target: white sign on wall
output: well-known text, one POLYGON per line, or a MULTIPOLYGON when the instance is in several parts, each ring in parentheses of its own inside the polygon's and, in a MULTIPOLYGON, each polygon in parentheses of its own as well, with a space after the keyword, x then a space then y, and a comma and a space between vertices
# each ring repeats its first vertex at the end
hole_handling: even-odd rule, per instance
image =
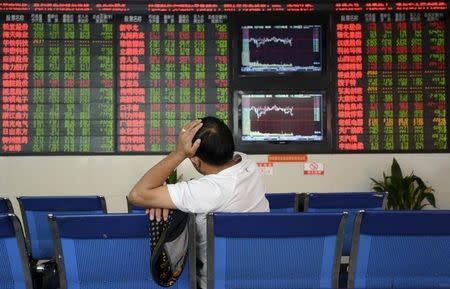
POLYGON ((273 174, 273 163, 271 162, 258 162, 257 164, 260 170, 261 175, 268 175, 272 176, 273 174))
POLYGON ((323 163, 309 162, 305 162, 304 165, 304 175, 324 175, 324 165, 323 163))

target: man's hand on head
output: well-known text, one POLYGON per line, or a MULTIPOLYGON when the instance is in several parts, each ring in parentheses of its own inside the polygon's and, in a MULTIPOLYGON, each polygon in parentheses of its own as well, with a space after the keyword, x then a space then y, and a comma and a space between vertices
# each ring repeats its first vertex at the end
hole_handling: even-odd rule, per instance
MULTIPOLYGON (((195 135, 203 125, 201 120, 194 120, 182 128, 178 137, 178 142, 175 150, 147 171, 141 179, 137 182, 128 195, 130 202, 138 206, 148 208, 176 208, 169 194, 168 187, 163 184, 167 178, 174 169, 187 158, 192 158, 195 154, 200 145, 200 139, 192 142, 195 135)), ((159 220, 168 216, 168 211, 159 209, 149 209, 150 218, 155 218, 159 220)))
POLYGON ((182 128, 179 134, 178 138, 178 142, 176 148, 175 153, 185 158, 190 158, 194 156, 196 152, 200 145, 201 140, 197 139, 193 144, 192 141, 194 137, 197 132, 203 125, 201 120, 198 119, 191 122, 182 128))

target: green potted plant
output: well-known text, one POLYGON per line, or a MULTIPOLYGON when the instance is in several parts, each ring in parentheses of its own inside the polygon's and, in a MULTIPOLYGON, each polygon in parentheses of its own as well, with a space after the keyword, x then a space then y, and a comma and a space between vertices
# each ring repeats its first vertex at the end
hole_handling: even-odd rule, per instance
POLYGON ((391 167, 391 176, 387 176, 383 171, 383 179, 378 181, 372 178, 371 179, 373 183, 372 189, 377 192, 387 192, 387 208, 394 210, 420 210, 429 205, 435 207, 436 205, 434 193, 434 189, 430 186, 427 186, 421 178, 412 173, 404 177, 399 164, 394 157, 391 167))
POLYGON ((177 176, 177 171, 175 168, 175 170, 171 172, 166 180, 166 184, 174 184, 180 181, 180 180, 182 176, 182 174, 179 176, 177 176))

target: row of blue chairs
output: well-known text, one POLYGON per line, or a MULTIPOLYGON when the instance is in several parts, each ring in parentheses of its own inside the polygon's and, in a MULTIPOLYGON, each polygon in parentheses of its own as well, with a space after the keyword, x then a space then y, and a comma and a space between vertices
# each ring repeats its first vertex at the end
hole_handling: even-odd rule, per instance
MULTIPOLYGON (((384 210, 386 206, 386 194, 373 192, 357 192, 347 193, 343 192, 335 193, 292 193, 272 193, 266 194, 269 204, 271 213, 317 212, 333 212, 340 213, 345 211, 349 213, 344 232, 344 242, 342 256, 349 256, 351 247, 353 226, 356 214, 360 210, 384 210)), ((127 199, 128 209, 129 213, 142 213, 145 209, 132 205, 127 199)))
MULTIPOLYGON (((32 197, 18 197, 17 199, 21 212, 25 235, 26 245, 28 250, 31 254, 32 259, 37 260, 49 260, 54 258, 54 249, 50 225, 48 221, 48 215, 55 213, 59 215, 96 214, 103 214, 107 213, 105 200, 103 196, 34 196, 32 197)), ((0 213, 14 213, 10 200, 6 198, 0 198, 0 213)))
MULTIPOLYGON (((347 213, 308 213, 304 214, 288 213, 281 214, 273 213, 234 214, 217 213, 209 215, 207 220, 208 232, 208 289, 338 288, 339 266, 347 213)), ((354 241, 351 249, 348 288, 448 288, 450 284, 450 226, 450 211, 359 211, 357 215, 353 232, 354 241)), ((50 216, 55 243, 61 289, 160 289, 149 275, 149 256, 148 217, 144 214, 106 214, 96 215, 50 216)), ((2 214, 0 218, 0 253, 4 264, 0 268, 0 289, 32 289, 25 244, 18 219, 12 214, 2 214)), ((194 219, 192 215, 189 224, 191 228, 189 261, 179 280, 173 288, 196 288, 195 273, 194 219)))
MULTIPOLYGON (((340 256, 346 214, 332 213, 307 213, 309 214, 241 215, 215 215, 210 219, 208 232, 214 232, 214 237, 208 238, 209 264, 215 268, 208 270, 215 273, 209 280, 209 289, 238 288, 337 288, 340 256)), ((450 211, 358 211, 353 232, 353 239, 348 276, 348 288, 371 288, 375 289, 394 288, 450 288, 450 258, 450 211)))
MULTIPOLYGON (((149 266, 150 246, 148 227, 148 217, 144 214, 110 214, 94 215, 53 215, 49 216, 55 248, 56 261, 59 274, 59 289, 162 289, 152 279, 149 266)), ((19 220, 14 214, 0 214, 0 258, 4 260, 0 270, 0 289, 35 289, 35 285, 32 281, 32 269, 19 220)), ((174 288, 193 288, 189 282, 195 282, 195 278, 189 278, 189 263, 174 288)), ((189 250, 190 254, 195 254, 195 247, 189 250)), ((189 240, 195 240, 194 236, 190 236, 189 240)))
MULTIPOLYGON (((100 196, 54 197, 36 196, 34 197, 18 197, 17 199, 20 207, 25 230, 27 246, 34 260, 48 260, 54 258, 54 249, 51 234, 50 226, 47 220, 47 215, 56 212, 60 215, 67 214, 102 214, 107 213, 106 203, 104 197, 100 196)), ((349 214, 349 220, 346 224, 343 252, 343 256, 348 256, 350 252, 351 240, 351 232, 353 227, 353 223, 357 211, 363 209, 383 209, 386 199, 384 194, 367 192, 363 193, 310 193, 306 194, 286 193, 274 193, 266 195, 269 201, 271 213, 285 213, 302 211, 307 212, 338 212, 347 211, 349 214)), ((0 212, 6 212, 13 213, 11 203, 8 199, 4 198, 0 200, 0 212)), ((134 206, 127 201, 128 209, 129 213, 143 213, 144 209, 134 206)))
MULTIPOLYGON (((77 197, 67 196, 62 197, 56 196, 35 196, 31 197, 17 197, 22 217, 25 244, 28 257, 28 262, 31 272, 32 280, 34 289, 54 289, 59 287, 58 282, 58 272, 56 267, 54 243, 48 218, 49 214, 57 213, 61 215, 86 214, 102 214, 107 213, 105 199, 100 196, 75 196, 77 197)), ((10 200, 6 198, 0 198, 0 213, 14 213, 10 200)), ((22 230, 20 233, 23 236, 22 230)))
MULTIPOLYGON (((17 198, 20 208, 26 236, 26 246, 30 256, 30 264, 37 289, 46 286, 50 289, 55 287, 52 281, 52 274, 57 276, 55 260, 55 250, 49 223, 47 219, 48 214, 56 213, 60 215, 85 214, 102 214, 107 213, 106 204, 104 198, 100 196, 73 196, 56 197, 35 196, 31 197, 21 197, 17 198), (43 263, 42 260, 50 260, 43 263), (49 279, 50 283, 44 280, 49 279)), ((348 256, 350 252, 351 240, 351 233, 355 212, 359 209, 382 208, 383 197, 373 193, 347 193, 317 194, 278 193, 274 194, 267 194, 271 212, 297 212, 301 206, 302 211, 319 211, 337 212, 348 211, 350 215, 346 224, 343 251, 343 256, 348 256)), ((0 199, 0 207, 5 212, 13 212, 11 202, 7 199, 0 199)), ((142 213, 144 209, 133 206, 128 202, 129 213, 142 213)))

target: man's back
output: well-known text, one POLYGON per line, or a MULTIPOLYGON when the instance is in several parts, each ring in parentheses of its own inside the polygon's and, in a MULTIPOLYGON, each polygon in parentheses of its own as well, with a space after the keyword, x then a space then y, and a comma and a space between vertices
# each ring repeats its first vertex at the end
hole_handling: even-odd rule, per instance
POLYGON ((269 205, 265 196, 266 190, 261 178, 257 165, 244 154, 238 153, 234 156, 241 157, 240 161, 234 165, 215 174, 206 175, 199 179, 168 186, 169 193, 174 203, 178 209, 187 212, 196 213, 197 237, 197 258, 200 264, 198 270, 199 288, 206 288, 206 214, 212 212, 269 212, 269 205))
POLYGON ((138 183, 133 188, 127 197, 136 205, 148 208, 150 217, 159 220, 160 216, 168 213, 168 211, 154 208, 171 209, 176 208, 184 212, 196 213, 198 252, 199 263, 203 263, 198 270, 200 288, 206 289, 206 214, 212 212, 269 212, 269 205, 265 195, 266 191, 257 165, 244 154, 236 153, 232 132, 223 121, 215 117, 205 117, 200 120, 195 120, 183 127, 180 132, 176 149, 157 164, 147 171, 138 183), (194 180, 165 186, 164 181, 175 168, 188 157, 195 169, 205 176, 198 180, 194 180))

